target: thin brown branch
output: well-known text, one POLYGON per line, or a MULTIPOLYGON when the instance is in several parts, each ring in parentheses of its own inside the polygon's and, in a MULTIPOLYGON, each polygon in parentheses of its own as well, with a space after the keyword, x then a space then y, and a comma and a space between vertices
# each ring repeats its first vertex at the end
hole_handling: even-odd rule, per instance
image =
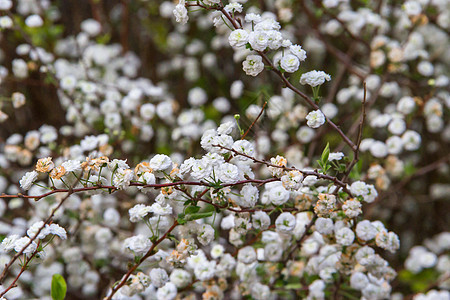
POLYGON ((267 104, 267 101, 265 101, 262 108, 260 112, 256 118, 252 123, 244 134, 241 138, 242 141, 247 135, 251 129, 258 120, 262 115, 264 111, 267 104))

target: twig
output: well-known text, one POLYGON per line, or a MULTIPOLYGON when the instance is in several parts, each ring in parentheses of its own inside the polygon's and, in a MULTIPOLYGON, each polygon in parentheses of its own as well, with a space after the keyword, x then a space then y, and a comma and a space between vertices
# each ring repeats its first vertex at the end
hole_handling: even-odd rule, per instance
POLYGON ((264 111, 267 104, 267 101, 265 101, 262 108, 260 112, 256 118, 252 123, 244 134, 241 138, 242 141, 247 135, 251 129, 257 121, 260 118, 264 111))
MULTIPOLYGON (((359 150, 362 138, 363 128, 366 116, 366 112, 365 108, 367 91, 366 88, 366 84, 364 81, 363 85, 364 93, 361 110, 361 115, 359 125, 359 130, 356 145, 356 149, 354 152, 354 156, 352 160, 352 161, 347 168, 341 181, 346 182, 347 179, 355 165, 358 163, 359 159, 359 150)), ((339 192, 339 187, 336 187, 336 188, 333 193, 333 194, 337 194, 338 190, 339 192)))

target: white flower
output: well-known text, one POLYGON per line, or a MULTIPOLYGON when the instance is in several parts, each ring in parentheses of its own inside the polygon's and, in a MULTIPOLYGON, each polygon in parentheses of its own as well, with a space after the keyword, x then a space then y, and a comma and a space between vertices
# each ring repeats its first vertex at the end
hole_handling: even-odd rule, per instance
POLYGON ((403 133, 404 132, 406 128, 406 124, 404 120, 401 118, 393 118, 391 122, 389 123, 388 130, 393 134, 399 135, 403 133))
POLYGON ((124 189, 129 186, 131 182, 134 178, 134 172, 130 169, 124 169, 118 168, 114 174, 113 181, 114 186, 118 188, 119 189, 124 189))
POLYGON ((331 119, 332 119, 336 116, 339 111, 337 107, 337 106, 332 103, 325 103, 322 107, 321 109, 324 115, 331 119))
POLYGON ((369 282, 368 278, 367 277, 364 273, 358 272, 353 272, 350 278, 350 283, 351 287, 357 290, 361 290, 365 288, 369 282))
POLYGON ((296 170, 291 170, 281 177, 281 181, 283 186, 288 190, 294 191, 299 189, 302 187, 303 175, 300 171, 296 170))
MULTIPOLYGON (((255 155, 255 151, 254 147, 252 143, 246 140, 238 140, 236 141, 235 141, 232 147, 232 149, 236 150, 237 152, 245 154, 252 157, 255 155)), ((237 155, 237 159, 245 161, 249 160, 249 158, 245 158, 247 157, 237 155)))
POLYGON ((171 171, 172 169, 172 160, 166 155, 160 154, 156 154, 150 161, 150 168, 155 171, 171 171))
POLYGON ((214 228, 211 225, 207 224, 202 224, 198 230, 199 232, 198 236, 197 236, 200 243, 205 246, 210 244, 214 238, 215 232, 214 228))
POLYGON ((156 296, 157 300, 174 300, 177 295, 177 287, 171 282, 167 282, 163 287, 159 288, 157 292, 156 291, 156 296))
POLYGON ((25 24, 29 27, 39 27, 43 25, 43 21, 41 17, 38 15, 34 14, 29 16, 25 19, 25 24))
POLYGON ((257 76, 260 72, 262 72, 264 68, 264 64, 262 61, 262 57, 258 55, 248 55, 246 59, 242 64, 243 65, 243 69, 247 75, 253 76, 257 76))
POLYGON ((247 31, 242 29, 238 29, 231 32, 228 39, 231 46, 234 47, 241 47, 245 46, 248 42, 249 38, 249 35, 247 31))
POLYGON ((205 260, 204 262, 200 263, 195 266, 194 273, 197 278, 202 281, 210 280, 215 274, 216 268, 216 261, 207 261, 205 260))
POLYGON ((13 25, 13 20, 8 16, 1 16, 0 19, 0 28, 11 28, 13 25))
POLYGON ((259 51, 264 51, 267 47, 269 43, 269 38, 266 32, 264 31, 251 31, 249 35, 248 41, 253 49, 259 51))
POLYGON ((48 230, 49 234, 57 235, 58 236, 62 239, 67 239, 67 234, 65 229, 57 224, 53 223, 49 225, 46 225, 46 229, 48 230))
POLYGON ((255 26, 255 31, 265 31, 276 30, 280 30, 281 28, 280 24, 274 19, 270 17, 266 18, 265 18, 260 22, 258 22, 255 26))
POLYGON ((344 212, 349 218, 353 218, 357 216, 362 213, 360 201, 356 200, 352 199, 354 200, 349 200, 345 201, 343 206, 342 207, 342 208, 344 212))
POLYGON ((259 23, 261 20, 261 16, 259 14, 251 13, 247 13, 245 17, 245 21, 249 23, 253 22, 255 23, 259 23))
POLYGON ((229 13, 236 12, 242 12, 243 7, 240 3, 234 2, 227 4, 224 9, 229 13))
POLYGON ((142 105, 140 109, 140 114, 143 119, 147 121, 152 120, 155 114, 156 110, 155 105, 151 103, 146 103, 142 105))
POLYGON ((238 205, 242 207, 254 207, 258 200, 259 196, 259 192, 258 188, 250 184, 245 184, 241 190, 241 197, 237 198, 238 205))
POLYGON ((226 122, 221 124, 217 130, 217 133, 220 134, 226 134, 226 135, 230 134, 233 130, 235 126, 235 122, 231 121, 230 122, 226 122))
POLYGON ((182 269, 176 269, 174 270, 173 270, 170 276, 170 282, 171 282, 178 288, 182 288, 186 286, 191 282, 192 278, 191 274, 188 272, 182 269))
MULTIPOLYGON (((149 172, 145 172, 139 177, 139 181, 147 185, 155 184, 156 182, 156 178, 154 174, 149 172)), ((143 190, 141 191, 145 193, 147 192, 151 189, 149 188, 138 187, 138 189, 143 190)))
POLYGON ((142 235, 136 235, 138 236, 133 236, 124 240, 124 248, 129 250, 133 252, 138 255, 140 254, 144 254, 149 250, 152 245, 152 244, 149 239, 142 235))
POLYGON ((303 85, 307 84, 311 86, 311 87, 315 87, 321 85, 326 81, 330 81, 331 80, 331 76, 322 71, 318 71, 314 70, 303 74, 302 75, 300 79, 300 83, 303 85))
POLYGON ((374 238, 378 232, 376 228, 371 222, 367 220, 362 220, 364 221, 359 222, 356 227, 356 233, 358 238, 364 241, 368 241, 374 238))
POLYGON ((26 173, 19 182, 22 189, 25 190, 29 190, 31 187, 33 183, 37 178, 38 176, 38 172, 34 171, 32 171, 26 173))
POLYGON ((415 131, 409 130, 407 130, 402 136, 403 145, 406 150, 412 151, 417 150, 420 146, 421 142, 421 138, 420 134, 415 131))
POLYGON ((282 57, 280 61, 280 65, 282 69, 289 73, 292 73, 297 71, 299 67, 300 63, 300 62, 297 56, 291 54, 287 54, 282 57))
POLYGON ((1 244, 1 250, 5 252, 8 252, 14 249, 15 242, 20 238, 19 235, 11 235, 5 238, 4 238, 1 244))
POLYGON ((268 45, 270 49, 275 50, 281 47, 283 40, 282 34, 279 31, 275 30, 269 30, 271 31, 267 31, 268 43, 268 45))
POLYGON ((299 141, 304 144, 311 142, 315 134, 315 131, 312 129, 306 126, 302 126, 296 133, 296 136, 299 141))
POLYGON ((328 160, 330 161, 337 160, 341 160, 344 156, 345 155, 341 152, 331 152, 333 153, 329 153, 329 155, 328 160))
POLYGON ((217 179, 219 179, 224 183, 233 183, 239 180, 239 171, 238 167, 232 164, 228 163, 225 163, 221 165, 220 164, 218 172, 216 173, 217 179))
MULTIPOLYGON (((193 164, 191 168, 192 172, 191 175, 194 179, 199 180, 210 177, 213 168, 212 167, 207 161, 202 159, 203 160, 196 160, 193 164)), ((218 179, 217 175, 219 174, 215 174, 218 179)))
POLYGON ((405 115, 410 114, 415 109, 416 105, 416 104, 413 98, 409 96, 404 96, 406 97, 402 97, 397 104, 397 111, 405 115))
POLYGON ((354 240, 355 236, 354 232, 350 229, 346 227, 344 227, 340 229, 335 233, 336 241, 337 243, 346 246, 348 246, 352 244, 354 240))
POLYGON ((374 141, 370 147, 370 151, 373 156, 376 157, 381 158, 385 157, 388 153, 388 149, 384 142, 378 141, 374 141))
POLYGON ((0 10, 7 10, 11 9, 12 5, 13 5, 12 0, 0 0, 0 10))
POLYGON ((292 232, 292 231, 295 227, 296 223, 296 219, 291 213, 285 212, 279 215, 275 222, 275 223, 277 231, 284 232, 282 233, 287 233, 292 232))
POLYGON ((325 282, 322 280, 315 280, 314 282, 309 285, 309 298, 307 299, 324 299, 324 294, 323 290, 325 289, 325 282))
POLYGON ((23 252, 25 255, 31 254, 37 249, 37 245, 34 241, 30 243, 30 240, 32 240, 28 237, 23 237, 16 240, 15 239, 14 246, 14 250, 19 253, 23 248, 25 248, 23 252))
POLYGON ((164 215, 168 215, 172 214, 172 207, 168 204, 165 206, 163 206, 159 203, 155 203, 150 207, 150 211, 154 213, 156 215, 160 216, 164 215))
POLYGON ((62 163, 61 166, 65 169, 66 173, 78 171, 82 170, 81 169, 81 164, 79 161, 73 160, 69 160, 62 163))
POLYGON ((160 268, 156 268, 151 270, 149 275, 150 275, 151 282, 154 286, 159 288, 165 285, 166 281, 167 283, 169 279, 169 277, 167 273, 164 269, 160 268))
POLYGON ((92 37, 96 36, 101 33, 101 24, 97 21, 93 19, 87 19, 83 21, 80 26, 82 30, 92 37))
POLYGON ((223 256, 224 252, 225 252, 225 248, 221 245, 219 244, 215 244, 212 248, 210 252, 212 258, 215 259, 219 258, 219 257, 223 256))
POLYGON ((301 61, 305 61, 306 57, 306 51, 302 49, 303 48, 299 45, 291 45, 289 48, 290 52, 294 55, 301 61))
POLYGON ((418 15, 422 12, 422 8, 421 4, 417 1, 412 0, 410 1, 406 1, 402 6, 403 10, 410 16, 413 16, 418 15))
MULTIPOLYGON (((208 96, 205 90, 199 87, 195 87, 191 89, 190 89, 188 93, 188 102, 191 106, 196 107, 200 106, 206 103, 208 99, 208 96)), ((193 114, 192 117, 194 117, 193 114)))
POLYGON ((150 206, 147 206, 143 204, 138 204, 133 207, 134 208, 129 209, 129 214, 131 223, 132 222, 137 222, 143 219, 148 213, 152 212, 152 210, 150 206))
POLYGON ((241 248, 238 253, 237 259, 241 262, 247 264, 253 263, 256 259, 257 257, 256 252, 254 248, 250 246, 246 246, 246 247, 241 248))
POLYGON ((433 75, 434 71, 434 67, 433 64, 427 61, 422 61, 417 65, 417 69, 420 74, 427 77, 433 75))
POLYGON ((316 111, 312 111, 306 116, 307 124, 308 126, 312 128, 317 128, 324 124, 325 122, 325 117, 323 113, 319 110, 314 110, 316 111))
POLYGON ((179 4, 175 6, 175 8, 173 11, 173 13, 176 19, 176 22, 183 24, 186 24, 189 18, 188 16, 188 12, 185 6, 185 0, 180 0, 179 4))
POLYGON ((377 234, 375 239, 376 245, 393 253, 397 250, 398 250, 400 246, 400 242, 398 236, 393 232, 382 231, 378 233, 377 234))
POLYGON ((264 251, 264 260, 275 262, 280 260, 283 254, 283 248, 279 246, 281 245, 278 243, 272 242, 274 243, 269 243, 265 246, 264 251))
POLYGON ((34 238, 38 231, 41 229, 40 233, 39 234, 36 238, 39 239, 43 239, 48 234, 48 230, 46 230, 45 226, 43 221, 39 221, 30 226, 31 227, 27 230, 27 234, 30 238, 34 238))
POLYGON ((258 282, 254 283, 256 284, 252 284, 251 289, 251 296, 256 300, 260 300, 271 299, 271 295, 270 288, 266 285, 264 285, 258 282))
POLYGON ((277 206, 282 205, 288 201, 290 196, 289 190, 288 192, 283 185, 278 182, 275 183, 277 184, 271 185, 266 185, 266 189, 270 187, 269 192, 269 199, 271 203, 277 206))
POLYGON ((102 227, 97 230, 95 234, 95 239, 97 242, 98 243, 102 245, 105 245, 112 239, 113 235, 112 231, 108 228, 106 227, 102 227))
POLYGON ((315 223, 316 230, 320 233, 326 235, 330 234, 332 233, 334 229, 333 220, 329 218, 318 218, 315 223))
POLYGON ((263 230, 267 229, 269 226, 271 221, 269 216, 266 212, 262 211, 256 211, 256 212, 252 214, 252 224, 254 229, 258 229, 263 230))

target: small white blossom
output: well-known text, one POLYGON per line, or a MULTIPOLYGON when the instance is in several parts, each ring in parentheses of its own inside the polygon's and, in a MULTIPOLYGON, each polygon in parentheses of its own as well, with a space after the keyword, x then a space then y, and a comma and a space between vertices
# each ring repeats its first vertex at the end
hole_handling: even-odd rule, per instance
POLYGON ((276 228, 279 231, 285 233, 290 233, 295 227, 296 223, 296 219, 291 213, 285 212, 279 215, 275 222, 276 228))
POLYGON ((136 235, 138 236, 133 236, 129 238, 125 239, 123 244, 125 249, 127 249, 133 252, 138 255, 143 254, 145 254, 150 248, 152 244, 151 243, 149 239, 142 235, 136 235))
POLYGON ((258 55, 248 55, 246 59, 242 64, 243 65, 243 69, 247 75, 254 76, 256 76, 263 71, 264 67, 264 63, 262 61, 262 57, 258 55))
POLYGON ((240 29, 238 29, 231 32, 228 39, 231 46, 234 47, 241 47, 245 46, 248 42, 249 38, 249 34, 246 30, 240 29))
POLYGON ((189 18, 188 16, 188 12, 185 6, 185 0, 180 0, 179 4, 175 6, 175 8, 173 11, 173 13, 176 19, 176 22, 183 24, 183 25, 186 24, 189 18))
POLYGON ((300 79, 300 83, 303 85, 307 84, 311 86, 311 87, 315 87, 321 85, 326 81, 330 81, 331 80, 331 76, 322 71, 318 71, 314 70, 303 74, 302 75, 300 79))
POLYGON ((287 54, 282 57, 280 61, 280 65, 283 70, 289 73, 292 73, 297 71, 299 67, 300 63, 299 58, 296 56, 291 54, 287 54))
POLYGON ((317 128, 324 124, 325 122, 325 117, 323 113, 319 110, 314 110, 316 111, 312 111, 306 116, 307 124, 308 126, 312 128, 317 128))
POLYGON ((337 243, 346 246, 348 246, 352 244, 354 240, 355 236, 354 232, 350 229, 346 227, 344 227, 340 229, 335 233, 336 241, 337 243))
POLYGON ((33 183, 37 178, 38 176, 38 172, 34 171, 32 171, 26 173, 19 182, 22 189, 25 190, 29 190, 31 187, 33 183))

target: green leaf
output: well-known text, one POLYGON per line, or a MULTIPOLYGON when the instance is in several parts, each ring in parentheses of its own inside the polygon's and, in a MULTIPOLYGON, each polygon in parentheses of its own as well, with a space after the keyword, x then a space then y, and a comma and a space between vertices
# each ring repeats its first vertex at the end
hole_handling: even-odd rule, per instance
POLYGON ((184 225, 187 221, 185 218, 185 215, 183 214, 179 214, 177 220, 177 221, 180 225, 184 225))
POLYGON ((321 158, 322 162, 323 163, 325 164, 328 160, 330 152, 329 145, 329 144, 328 142, 324 150, 323 151, 321 158))
POLYGON ((196 213, 194 214, 186 215, 185 220, 187 221, 191 221, 199 219, 208 218, 206 217, 211 217, 213 215, 214 211, 211 211, 209 212, 196 213))
POLYGON ((189 205, 191 206, 186 207, 185 212, 186 216, 188 214, 193 214, 197 213, 200 209, 200 207, 199 206, 195 206, 189 205))
POLYGON ((298 283, 290 283, 284 286, 285 289, 301 289, 303 286, 300 282, 298 283))
POLYGON ((58 274, 54 274, 52 278, 51 289, 51 296, 53 300, 61 300, 65 299, 67 288, 66 282, 65 281, 62 275, 58 274))

